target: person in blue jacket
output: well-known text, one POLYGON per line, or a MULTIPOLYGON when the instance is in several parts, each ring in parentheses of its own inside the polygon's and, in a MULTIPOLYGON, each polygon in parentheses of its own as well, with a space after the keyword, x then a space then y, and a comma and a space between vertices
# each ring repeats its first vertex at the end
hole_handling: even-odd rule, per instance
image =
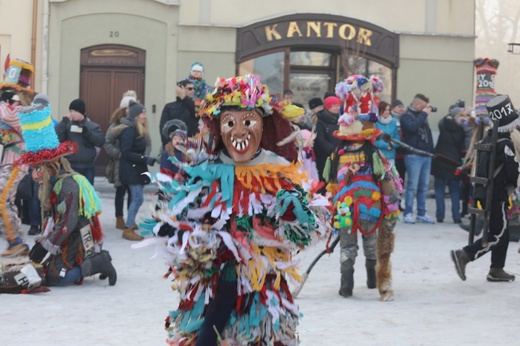
MULTIPOLYGON (((379 114, 378 121, 376 124, 376 128, 380 130, 385 134, 389 135, 389 138, 394 140, 401 141, 396 121, 393 117, 390 112, 390 104, 382 100, 379 106, 379 114)), ((389 162, 395 165, 396 149, 399 145, 396 143, 391 141, 389 142, 383 139, 384 138, 379 138, 375 143, 377 148, 382 152, 389 162)))

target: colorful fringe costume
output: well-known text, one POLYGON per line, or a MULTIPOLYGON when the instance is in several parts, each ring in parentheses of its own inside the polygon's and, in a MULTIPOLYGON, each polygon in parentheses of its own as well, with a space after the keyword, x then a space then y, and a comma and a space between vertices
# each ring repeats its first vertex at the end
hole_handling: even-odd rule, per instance
MULTIPOLYGON (((134 246, 156 245, 156 255, 165 258, 170 269, 166 277, 172 275, 174 279, 172 287, 180 293, 180 303, 176 310, 171 311, 166 321, 169 345, 183 346, 192 345, 213 345, 217 340, 209 334, 217 335, 222 345, 298 345, 297 326, 300 314, 289 289, 289 283, 297 285, 300 279, 293 254, 313 243, 317 237, 327 232, 324 219, 328 216, 322 204, 310 201, 301 186, 306 176, 299 171, 299 166, 260 146, 252 157, 240 163, 224 147, 218 152, 216 160, 204 162, 194 166, 182 165, 188 179, 182 184, 166 175, 159 173, 152 176, 152 181, 157 183, 169 202, 156 212, 154 218, 141 225, 157 236, 134 246)), ((248 95, 252 111, 246 114, 238 110, 222 111, 228 116, 234 112, 245 117, 244 126, 252 128, 263 124, 263 135, 269 135, 265 129, 269 121, 260 117, 259 105, 270 100, 266 90, 258 87, 257 80, 253 75, 225 80, 219 80, 214 92, 206 97, 206 114, 211 114, 217 121, 222 103, 246 104, 240 97, 248 95)), ((250 146, 250 140, 238 144, 242 151, 250 146)), ((222 126, 242 126, 226 120, 222 126)), ((290 130, 290 123, 277 115, 285 126, 290 130)), ((252 142, 255 134, 250 132, 252 142)), ((288 143, 295 150, 294 144, 288 143)))

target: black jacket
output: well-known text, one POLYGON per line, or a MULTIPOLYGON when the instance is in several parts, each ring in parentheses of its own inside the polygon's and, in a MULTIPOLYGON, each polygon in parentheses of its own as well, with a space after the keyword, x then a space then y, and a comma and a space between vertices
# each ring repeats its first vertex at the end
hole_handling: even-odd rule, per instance
MULTIPOLYGON (((447 115, 439 121, 439 137, 435 149, 435 153, 451 159, 462 164, 462 159, 464 155, 465 147, 465 134, 463 128, 455 122, 454 118, 450 115, 447 115)), ((456 167, 448 165, 438 160, 433 160, 431 172, 434 176, 445 179, 459 179, 454 175, 456 167)))
POLYGON ((55 128, 59 141, 63 142, 68 140, 76 143, 78 147, 77 152, 67 156, 67 159, 73 168, 92 168, 97 155, 96 147, 102 147, 105 142, 105 137, 99 125, 87 119, 86 116, 81 122, 72 121, 68 118, 64 117, 55 128), (75 126, 74 131, 70 131, 73 125, 75 126))
POLYGON ((169 138, 162 136, 163 131, 163 127, 166 122, 173 119, 177 119, 181 120, 186 124, 187 128, 187 136, 191 137, 198 133, 198 118, 195 117, 195 103, 191 98, 187 97, 181 100, 178 96, 175 102, 168 103, 164 106, 161 117, 160 122, 159 133, 161 134, 162 144, 163 146, 169 142, 169 138))
MULTIPOLYGON (((408 107, 406 112, 401 117, 400 122, 403 138, 403 142, 414 148, 431 153, 434 153, 434 148, 432 135, 427 118, 427 113, 417 111, 408 107)), ((407 150, 406 154, 410 154, 407 150)))
POLYGON ((145 154, 147 144, 145 138, 139 135, 137 131, 134 119, 124 118, 121 119, 121 123, 129 126, 124 128, 119 135, 120 151, 121 155, 119 167, 119 176, 122 185, 141 185, 148 184, 150 180, 148 176, 141 174, 147 172, 147 157, 145 154))
POLYGON ((322 176, 324 167, 327 159, 341 142, 342 141, 333 136, 333 132, 339 129, 338 120, 338 116, 331 113, 324 109, 317 113, 316 134, 316 138, 314 142, 314 149, 316 160, 316 165, 318 172, 320 181, 324 181, 322 176))

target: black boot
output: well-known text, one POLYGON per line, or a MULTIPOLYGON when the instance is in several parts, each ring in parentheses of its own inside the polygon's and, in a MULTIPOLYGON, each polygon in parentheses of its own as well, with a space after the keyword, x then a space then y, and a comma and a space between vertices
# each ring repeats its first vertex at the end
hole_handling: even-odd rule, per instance
POLYGON ((92 257, 87 258, 81 265, 81 269, 83 277, 85 277, 97 274, 101 274, 104 278, 108 277, 109 281, 109 285, 114 286, 117 280, 117 274, 115 269, 111 263, 111 258, 109 252, 104 250, 98 254, 92 257))
POLYGON ((354 272, 354 268, 349 268, 347 269, 342 271, 341 274, 341 283, 339 293, 342 296, 346 298, 352 296, 353 292, 354 280, 353 276, 354 272))
POLYGON ((376 288, 377 284, 376 274, 375 270, 376 264, 376 260, 368 260, 367 258, 366 262, 367 278, 367 288, 372 289, 376 288))
POLYGON ((31 225, 29 231, 28 230, 28 235, 35 235, 40 234, 41 230, 41 226, 37 225, 31 225))

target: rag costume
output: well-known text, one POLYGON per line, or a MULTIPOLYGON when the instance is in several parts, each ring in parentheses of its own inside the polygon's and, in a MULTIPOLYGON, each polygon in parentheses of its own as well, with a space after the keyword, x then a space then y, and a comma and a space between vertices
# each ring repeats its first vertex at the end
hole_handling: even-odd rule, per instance
POLYGON ((19 114, 21 126, 26 143, 26 152, 15 162, 15 166, 30 165, 33 169, 33 178, 40 183, 39 195, 43 211, 46 218, 42 235, 37 237, 29 255, 32 261, 43 264, 45 275, 45 285, 49 286, 79 283, 87 276, 101 273, 103 278, 109 278, 110 286, 116 283, 116 272, 112 265, 109 252, 101 249, 103 235, 98 217, 101 211, 101 201, 92 186, 84 176, 72 171, 68 162, 63 156, 73 153, 78 149, 75 143, 67 141, 60 144, 52 122, 50 104, 26 107, 19 114))
POLYGON ((31 77, 34 72, 33 66, 20 60, 9 61, 9 66, 6 72, 6 79, 0 83, 0 205, 0 231, 7 240, 9 245, 8 249, 2 253, 2 257, 11 257, 28 254, 28 247, 24 243, 21 228, 22 223, 18 215, 18 209, 15 204, 16 193, 18 185, 29 169, 27 165, 16 167, 12 165, 24 151, 25 147, 17 112, 25 105, 30 103, 34 95, 29 85, 31 77), (16 95, 20 101, 20 105, 11 102, 16 95))
MULTIPOLYGON (((395 168, 376 147, 375 140, 382 132, 376 129, 372 119, 377 119, 376 114, 356 115, 346 113, 339 118, 339 130, 333 134, 342 142, 328 160, 324 174, 329 175, 327 190, 332 193, 335 208, 334 225, 339 232, 341 253, 340 257, 341 283, 339 294, 347 298, 353 294, 354 278, 354 266, 358 249, 358 235, 362 237, 367 275, 367 288, 378 288, 381 301, 392 299, 390 254, 393 252, 395 236, 393 232, 399 213, 398 204, 402 190, 400 178, 395 168)), ((367 109, 364 105, 358 109, 367 109)))
POLYGON ((168 345, 216 345, 218 340, 227 345, 298 345, 296 328, 300 314, 287 282, 297 283, 299 278, 293 253, 312 244, 317 236, 326 233, 324 208, 309 200, 302 185, 305 175, 300 172, 294 143, 276 147, 277 139, 291 135, 291 125, 271 103, 267 88, 254 76, 248 75, 228 79, 220 79, 201 107, 201 114, 214 136, 216 158, 191 166, 182 166, 188 177, 184 184, 164 175, 156 174, 151 177, 170 200, 168 206, 157 212, 154 220, 149 220, 148 226, 158 238, 143 241, 157 245, 157 254, 165 257, 170 268, 168 274, 174 276, 173 287, 180 293, 180 304, 167 316, 168 345))

